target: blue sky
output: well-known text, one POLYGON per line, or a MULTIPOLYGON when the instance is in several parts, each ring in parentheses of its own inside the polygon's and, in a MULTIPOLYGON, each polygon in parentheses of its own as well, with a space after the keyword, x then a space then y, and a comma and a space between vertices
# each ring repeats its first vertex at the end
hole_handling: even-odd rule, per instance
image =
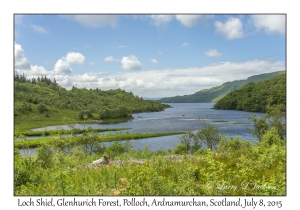
POLYGON ((111 89, 121 88, 143 97, 163 97, 190 94, 200 90, 220 85, 225 82, 246 78, 253 75, 283 70, 286 68, 286 36, 285 15, 203 15, 199 14, 137 15, 14 15, 14 28, 15 72, 23 73, 28 77, 36 77, 42 74, 54 79, 62 86, 69 89, 73 86, 90 88, 111 89))

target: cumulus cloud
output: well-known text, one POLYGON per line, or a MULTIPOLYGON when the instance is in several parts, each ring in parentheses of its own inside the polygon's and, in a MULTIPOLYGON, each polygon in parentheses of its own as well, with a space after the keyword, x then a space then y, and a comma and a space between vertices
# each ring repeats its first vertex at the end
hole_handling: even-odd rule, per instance
POLYGON ((127 57, 122 57, 121 61, 122 67, 123 69, 136 70, 141 69, 142 65, 140 62, 141 61, 138 61, 137 57, 133 56, 135 55, 131 55, 127 57))
MULTIPOLYGON (((130 71, 115 73, 107 73, 101 72, 97 73, 91 72, 77 75, 71 74, 70 64, 67 60, 68 54, 60 59, 54 66, 59 71, 47 71, 44 67, 38 66, 31 66, 29 61, 26 58, 23 50, 20 45, 15 44, 15 68, 18 73, 25 73, 26 77, 36 77, 41 75, 45 75, 51 78, 55 77, 58 84, 68 89, 72 88, 72 85, 81 88, 97 88, 105 90, 119 88, 132 92, 137 95, 145 97, 163 97, 179 95, 191 94, 203 89, 217 86, 229 81, 245 79, 254 75, 277 71, 285 69, 285 63, 280 61, 273 62, 271 59, 257 60, 250 60, 242 62, 232 62, 214 63, 201 67, 174 69, 159 69, 135 71, 130 71)), ((141 64, 136 57, 132 55, 133 56, 123 57, 121 62, 124 68, 129 69, 137 69, 141 68, 141 64)))
POLYGON ((117 59, 112 56, 107 56, 104 60, 104 61, 109 62, 115 61, 119 61, 119 59, 117 59))
POLYGON ((69 52, 66 56, 65 60, 69 63, 73 63, 79 65, 83 65, 85 60, 85 58, 81 53, 69 52))
POLYGON ((70 65, 71 64, 83 65, 85 60, 85 57, 80 53, 70 52, 65 56, 67 57, 63 57, 57 61, 54 67, 53 73, 58 74, 67 75, 72 73, 72 69, 70 65))
POLYGON ((252 15, 251 18, 255 27, 259 30, 262 30, 267 32, 268 33, 279 33, 282 35, 286 34, 285 33, 285 21, 286 23, 285 15, 252 15))
POLYGON ((204 15, 176 15, 176 19, 183 25, 187 27, 192 27, 196 25, 203 16, 204 15))
POLYGON ((28 77, 36 77, 42 75, 51 75, 52 73, 51 71, 47 71, 44 67, 35 65, 32 66, 26 57, 24 51, 21 46, 21 45, 15 43, 15 53, 14 60, 15 72, 19 74, 23 74, 23 73, 28 77))
POLYGON ((158 64, 158 61, 155 59, 151 59, 151 62, 155 64, 158 64))
POLYGON ((84 65, 85 58, 82 54, 73 52, 69 52, 66 56, 67 57, 63 57, 57 61, 54 67, 53 71, 49 71, 44 68, 45 67, 34 65, 33 67, 30 63, 26 58, 24 51, 21 46, 22 45, 16 44, 15 45, 15 69, 17 73, 25 73, 26 76, 34 76, 36 77, 42 75, 50 76, 57 75, 67 75, 71 74, 72 70, 70 64, 84 65))
POLYGON ((26 58, 24 51, 21 46, 22 45, 17 44, 13 45, 15 46, 14 52, 15 56, 15 69, 18 70, 29 70, 31 69, 31 65, 29 61, 26 58))
POLYGON ((54 67, 53 73, 54 72, 55 74, 59 74, 66 75, 71 74, 72 70, 70 66, 70 63, 68 62, 64 59, 59 59, 56 63, 54 67))
POLYGON ((159 27, 164 26, 174 18, 174 15, 151 15, 152 20, 153 20, 155 25, 159 27))
POLYGON ((220 53, 215 49, 211 49, 207 51, 205 51, 205 55, 209 57, 217 58, 222 56, 222 53, 220 53))
POLYGON ((269 60, 248 60, 250 61, 238 62, 231 62, 215 63, 200 67, 180 69, 156 69, 145 71, 140 71, 120 73, 90 73, 82 75, 68 75, 64 76, 59 84, 70 84, 65 88, 71 88, 73 84, 78 87, 96 88, 97 87, 103 90, 121 88, 127 91, 131 91, 135 94, 146 97, 162 97, 180 95, 190 94, 200 90, 220 85, 228 81, 239 80, 248 78, 249 76, 281 70, 285 68, 284 62, 273 62, 269 60))
POLYGON ((118 16, 116 15, 61 15, 62 18, 64 18, 72 20, 77 22, 81 25, 85 27, 89 27, 93 28, 109 26, 114 27, 117 25, 118 16))
POLYGON ((42 27, 40 26, 35 25, 31 25, 31 26, 34 30, 35 31, 38 33, 39 33, 45 34, 50 33, 42 27))
POLYGON ((189 45, 189 44, 185 42, 185 43, 182 44, 181 47, 185 47, 189 45))
POLYGON ((241 38, 244 36, 243 29, 243 25, 240 19, 231 17, 224 23, 223 23, 219 21, 215 21, 214 26, 215 24, 216 30, 216 31, 226 36, 227 39, 236 39, 241 38))
POLYGON ((194 26, 202 19, 206 18, 210 18, 213 16, 211 15, 192 15, 186 14, 188 15, 152 15, 150 16, 154 22, 154 24, 158 27, 164 27, 171 21, 175 18, 178 21, 184 26, 189 28, 194 26))

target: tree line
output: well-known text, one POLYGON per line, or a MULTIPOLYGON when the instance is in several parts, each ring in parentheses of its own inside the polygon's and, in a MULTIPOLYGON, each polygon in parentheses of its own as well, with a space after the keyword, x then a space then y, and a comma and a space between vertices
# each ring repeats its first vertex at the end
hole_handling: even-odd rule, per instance
POLYGON ((263 112, 267 112, 267 107, 271 107, 275 105, 280 105, 282 112, 285 112, 286 106, 286 75, 285 74, 263 81, 257 83, 251 82, 239 89, 232 92, 228 94, 219 101, 214 105, 214 109, 240 110, 248 111, 263 112))
POLYGON ((97 89, 78 88, 73 86, 71 90, 68 90, 60 86, 55 80, 53 81, 45 76, 29 79, 26 78, 24 74, 22 75, 15 74, 14 79, 14 90, 15 112, 15 116, 25 115, 36 110, 40 113, 45 113, 49 115, 56 110, 73 110, 78 111, 78 119, 105 119, 130 117, 132 113, 144 112, 160 111, 170 106, 156 101, 145 100, 141 97, 135 95, 131 92, 127 92, 119 88, 117 89, 103 90, 97 89))

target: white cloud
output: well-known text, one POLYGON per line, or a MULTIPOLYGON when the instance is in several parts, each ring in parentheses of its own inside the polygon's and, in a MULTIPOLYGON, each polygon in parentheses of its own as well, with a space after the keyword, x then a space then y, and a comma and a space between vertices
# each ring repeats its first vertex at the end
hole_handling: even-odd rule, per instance
POLYGON ((162 53, 163 52, 159 52, 157 53, 161 55, 162 53))
POLYGON ((70 52, 65 56, 67 57, 63 57, 57 61, 54 67, 53 73, 56 74, 68 75, 72 73, 72 69, 70 65, 71 64, 83 65, 85 60, 85 57, 80 53, 70 52))
POLYGON ((16 44, 15 45, 15 69, 16 73, 21 74, 25 73, 24 74, 28 77, 32 77, 34 76, 36 77, 42 75, 50 75, 51 73, 51 72, 46 70, 44 67, 35 65, 33 67, 27 59, 25 55, 24 51, 21 46, 22 45, 16 44))
POLYGON ((87 27, 97 28, 98 27, 103 27, 107 26, 116 27, 117 23, 118 17, 117 15, 61 15, 62 18, 65 18, 70 19, 77 22, 81 25, 87 27))
POLYGON ((69 63, 73 63, 79 65, 83 65, 85 60, 85 58, 81 53, 69 52, 66 57, 65 60, 69 63))
POLYGON ((215 49, 211 49, 207 51, 205 51, 205 55, 209 57, 214 57, 215 58, 223 56, 222 55, 222 53, 220 53, 215 49))
POLYGON ((243 25, 240 19, 231 17, 225 22, 227 23, 223 23, 219 21, 215 21, 215 25, 217 32, 219 32, 226 36, 227 39, 236 39, 241 38, 244 36, 243 31, 243 25))
POLYGON ((141 69, 142 65, 140 62, 141 61, 138 61, 137 57, 133 56, 135 55, 131 55, 127 57, 122 57, 121 64, 122 62, 122 68, 126 69, 135 70, 141 69))
POLYGON ((31 66, 31 75, 49 75, 49 71, 47 71, 44 67, 35 65, 33 66, 31 66))
POLYGON ((251 18, 255 27, 259 30, 263 30, 267 32, 268 33, 279 33, 283 35, 285 34, 285 15, 252 15, 251 18))
POLYGON ((285 64, 282 62, 272 62, 269 60, 249 60, 251 61, 237 62, 232 62, 216 63, 200 67, 180 69, 157 69, 146 71, 140 71, 120 73, 115 73, 111 74, 107 73, 91 73, 83 75, 73 75, 65 76, 59 83, 70 84, 65 88, 70 88, 74 85, 80 87, 95 88, 97 87, 104 90, 120 88, 127 91, 131 91, 135 94, 145 97, 163 97, 179 95, 191 94, 197 91, 208 88, 217 86, 229 81, 245 79, 251 76, 259 74, 272 72, 285 69, 285 64))
POLYGON ((68 62, 64 59, 59 59, 56 63, 54 67, 53 73, 54 72, 55 74, 59 74, 66 75, 71 74, 72 70, 70 66, 70 63, 68 62))
POLYGON ((153 20, 155 25, 159 27, 164 26, 174 18, 174 15, 151 15, 151 17, 153 20))
MULTIPOLYGON (((285 69, 285 63, 280 61, 274 62, 268 59, 262 60, 252 60, 241 62, 231 62, 215 63, 200 67, 177 69, 156 69, 144 71, 128 71, 120 73, 95 73, 91 72, 79 75, 74 75, 70 74, 71 70, 70 63, 66 61, 66 57, 59 59, 55 66, 55 71, 47 71, 43 66, 30 66, 29 62, 26 58, 23 50, 20 45, 15 44, 15 68, 18 73, 25 73, 26 77, 36 77, 41 75, 45 75, 50 78, 55 77, 57 82, 62 86, 69 89, 74 85, 80 88, 97 88, 105 90, 112 89, 121 88, 143 97, 163 97, 190 94, 200 90, 217 86, 229 81, 245 79, 250 76, 277 71, 285 69)), ((122 64, 124 69, 136 69, 141 68, 141 64, 135 56, 122 57, 122 64)))
POLYGON ((158 64, 158 61, 155 59, 151 59, 151 62, 155 64, 158 64))
POLYGON ((32 28, 38 33, 39 33, 45 34, 50 33, 42 27, 40 26, 35 25, 31 25, 32 28))
POLYGON ((29 70, 31 69, 31 65, 29 61, 26 59, 24 51, 21 46, 22 45, 17 44, 13 45, 16 47, 14 47, 15 53, 14 51, 15 57, 15 69, 18 70, 29 70))
POLYGON ((106 79, 98 83, 96 87, 103 89, 113 89, 119 87, 128 91, 131 91, 138 95, 150 97, 162 97, 166 96, 190 94, 203 89, 220 85, 228 81, 244 79, 253 75, 271 72, 281 70, 285 68, 283 62, 272 62, 268 60, 250 60, 252 61, 238 62, 229 62, 213 64, 201 67, 181 69, 163 69, 146 71, 128 72, 121 74, 112 74, 105 76, 106 79))
POLYGON ((107 56, 104 60, 104 61, 109 62, 115 61, 119 61, 119 59, 117 59, 112 56, 107 56))
POLYGON ((183 25, 187 27, 192 27, 196 25, 203 16, 204 15, 176 15, 176 19, 183 25))
POLYGON ((96 63, 94 62, 90 62, 89 65, 94 65, 96 63))
POLYGON ((189 44, 185 42, 185 43, 182 44, 181 47, 185 47, 189 45, 189 44))

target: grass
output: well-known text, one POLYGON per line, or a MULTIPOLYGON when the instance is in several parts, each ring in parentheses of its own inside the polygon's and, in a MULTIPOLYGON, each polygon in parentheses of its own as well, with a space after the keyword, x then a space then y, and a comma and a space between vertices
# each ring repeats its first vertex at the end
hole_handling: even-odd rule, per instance
POLYGON ((230 122, 230 124, 253 124, 250 122, 230 122))
POLYGON ((80 134, 86 132, 99 132, 114 131, 127 130, 131 128, 100 128, 92 129, 94 128, 84 129, 78 129, 76 128, 72 130, 66 130, 62 129, 58 130, 53 130, 35 131, 31 131, 17 132, 15 133, 15 137, 22 135, 27 136, 46 136, 58 134, 80 134))
MULTIPOLYGON (((78 119, 78 111, 67 109, 59 109, 47 106, 47 111, 44 113, 40 113, 37 108, 37 105, 31 104, 32 111, 27 111, 20 113, 15 111, 14 122, 14 129, 15 133, 23 132, 26 131, 30 131, 31 129, 44 127, 48 126, 76 124, 95 124, 100 123, 95 119, 99 118, 97 114, 93 114, 94 119, 82 120, 78 119)), ((118 118, 116 119, 104 119, 102 123, 107 124, 125 122, 131 118, 118 118)), ((15 102, 14 107, 20 107, 21 102, 15 102)))
POLYGON ((82 144, 83 142, 90 141, 91 143, 98 142, 109 142, 114 141, 129 140, 147 138, 157 137, 162 136, 166 136, 183 134, 186 132, 162 132, 160 133, 137 133, 133 134, 129 133, 125 134, 112 134, 104 135, 82 136, 75 136, 69 137, 55 136, 51 138, 44 138, 29 140, 24 139, 22 140, 15 140, 14 145, 14 147, 20 149, 30 147, 28 148, 33 148, 38 147, 44 144, 51 144, 56 141, 61 141, 68 140, 67 144, 76 145, 82 144))
POLYGON ((230 122, 226 120, 214 120, 216 121, 212 121, 215 122, 230 122))
POLYGON ((232 124, 253 124, 250 122, 232 122, 225 120, 215 120, 211 122, 224 122, 232 124))

